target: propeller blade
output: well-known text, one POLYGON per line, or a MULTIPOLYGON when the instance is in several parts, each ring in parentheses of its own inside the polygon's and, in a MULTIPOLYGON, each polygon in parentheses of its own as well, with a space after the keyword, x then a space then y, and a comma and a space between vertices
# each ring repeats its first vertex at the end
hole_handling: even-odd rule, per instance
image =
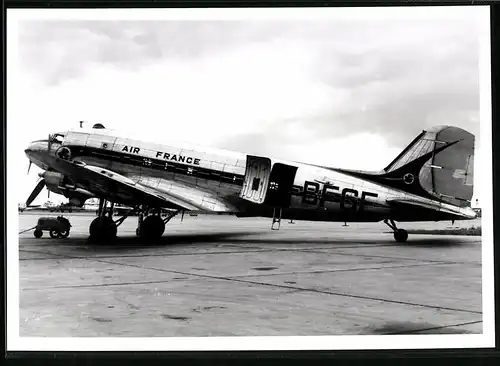
POLYGON ((28 198, 26 202, 26 207, 30 206, 30 205, 35 199, 39 194, 45 186, 45 180, 43 179, 41 180, 40 180, 28 198))
POLYGON ((32 163, 30 159, 29 164, 28 170, 27 174, 29 175, 30 170, 32 163))

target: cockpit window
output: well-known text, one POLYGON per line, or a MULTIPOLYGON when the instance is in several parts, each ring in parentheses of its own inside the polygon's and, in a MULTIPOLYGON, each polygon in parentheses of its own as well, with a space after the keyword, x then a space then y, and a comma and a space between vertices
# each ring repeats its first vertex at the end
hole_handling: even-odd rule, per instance
POLYGON ((53 135, 52 134, 51 141, 49 142, 54 143, 54 142, 57 143, 62 144, 64 139, 64 135, 60 133, 57 133, 53 135))

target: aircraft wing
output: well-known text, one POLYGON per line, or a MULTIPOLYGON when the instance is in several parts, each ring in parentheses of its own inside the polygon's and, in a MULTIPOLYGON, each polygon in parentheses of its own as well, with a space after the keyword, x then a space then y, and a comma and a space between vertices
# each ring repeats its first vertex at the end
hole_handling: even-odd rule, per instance
POLYGON ((158 206, 164 208, 192 210, 203 210, 203 208, 188 201, 174 194, 162 192, 133 181, 126 177, 104 168, 89 165, 76 161, 69 161, 58 158, 53 167, 74 181, 76 185, 79 185, 93 194, 98 197, 103 197, 114 202, 126 204, 133 206, 137 205, 138 203, 151 206, 158 206))
POLYGON ((448 214, 458 216, 465 218, 472 219, 476 217, 476 213, 470 208, 466 209, 462 208, 457 208, 457 210, 452 210, 445 207, 439 202, 433 203, 429 203, 410 199, 394 198, 390 198, 386 200, 390 205, 404 207, 410 209, 414 208, 423 209, 437 211, 448 214))

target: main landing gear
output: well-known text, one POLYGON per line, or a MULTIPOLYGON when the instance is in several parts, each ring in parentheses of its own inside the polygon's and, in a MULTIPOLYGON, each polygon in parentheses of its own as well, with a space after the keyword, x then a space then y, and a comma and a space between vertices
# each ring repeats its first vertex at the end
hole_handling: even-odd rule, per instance
POLYGON ((104 199, 100 199, 99 208, 97 212, 98 217, 93 220, 89 229, 90 235, 89 240, 93 241, 106 242, 115 241, 117 234, 117 227, 122 224, 125 219, 133 212, 139 212, 138 225, 136 232, 137 236, 145 239, 152 240, 160 238, 163 234, 165 230, 165 224, 173 217, 179 213, 179 211, 172 211, 164 218, 161 217, 161 210, 157 209, 149 210, 143 206, 139 206, 130 210, 117 220, 113 220, 114 202, 108 208, 108 202, 104 199))
POLYGON ((175 216, 180 212, 178 211, 169 211, 166 217, 162 218, 161 215, 161 210, 157 209, 152 211, 145 219, 143 214, 148 213, 148 210, 142 210, 139 214, 138 222, 138 226, 136 230, 136 235, 142 238, 150 240, 160 238, 163 234, 165 230, 165 225, 175 216))
POLYGON ((398 229, 393 219, 384 219, 384 223, 392 229, 394 233, 394 237, 397 242, 402 243, 406 242, 408 237, 408 233, 406 230, 402 229, 398 229))
POLYGON ((113 201, 108 209, 107 200, 103 199, 100 199, 99 204, 99 208, 97 212, 98 217, 93 220, 89 228, 90 235, 89 240, 94 241, 113 241, 116 237, 117 232, 117 228, 124 220, 128 215, 127 215, 120 219, 115 222, 112 217, 113 215, 114 204, 113 201))

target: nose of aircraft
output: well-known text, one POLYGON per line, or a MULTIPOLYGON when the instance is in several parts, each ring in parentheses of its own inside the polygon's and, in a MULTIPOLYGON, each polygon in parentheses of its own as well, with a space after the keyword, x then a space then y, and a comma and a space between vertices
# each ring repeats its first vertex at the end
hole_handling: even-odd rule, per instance
POLYGON ((46 140, 38 140, 31 142, 24 151, 25 151, 25 153, 28 157, 38 152, 38 153, 43 152, 48 150, 48 141, 46 140))
MULTIPOLYGON (((24 151, 30 162, 30 168, 32 163, 44 170, 48 168, 48 160, 50 150, 49 145, 49 140, 38 140, 30 142, 24 151)), ((29 167, 28 172, 29 174, 29 167)))

